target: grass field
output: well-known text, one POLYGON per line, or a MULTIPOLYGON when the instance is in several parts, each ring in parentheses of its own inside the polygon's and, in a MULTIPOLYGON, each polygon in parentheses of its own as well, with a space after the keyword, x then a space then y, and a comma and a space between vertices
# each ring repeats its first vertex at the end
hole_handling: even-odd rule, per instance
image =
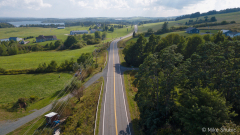
POLYGON ((10 75, 1 75, 0 78, 1 81, 0 82, 1 89, 0 90, 0 105, 12 102, 16 102, 20 98, 28 98, 33 95, 43 99, 33 104, 29 104, 26 111, 14 112, 8 112, 8 111, 4 109, 0 109, 0 115, 4 117, 0 117, 0 121, 5 120, 18 118, 29 114, 33 112, 30 111, 34 109, 39 109, 49 104, 51 100, 55 98, 54 94, 55 94, 64 88, 67 83, 71 80, 72 76, 72 74, 66 73, 50 73, 46 74, 32 74, 10 75), (61 76, 59 79, 59 75, 61 76))
POLYGON ((46 97, 50 95, 63 88, 65 83, 72 78, 72 75, 68 73, 50 73, 46 74, 30 74, 10 75, 2 75, 0 76, 0 80, 5 80, 0 82, 1 89, 0 94, 0 104, 2 103, 6 103, 16 101, 21 97, 28 97, 28 98, 32 95, 34 95, 40 97, 46 97), (61 78, 58 78, 60 74, 61 78))
MULTIPOLYGON (((240 12, 234 12, 232 13, 220 14, 212 15, 208 16, 208 20, 209 19, 214 16, 216 17, 217 21, 217 22, 228 21, 228 22, 232 21, 236 21, 236 23, 240 23, 240 12)), ((162 24, 165 22, 161 22, 157 23, 152 23, 146 24, 139 26, 138 27, 138 32, 145 32, 150 28, 151 28, 155 31, 156 31, 162 27, 162 24)), ((169 28, 173 26, 175 27, 182 26, 189 26, 184 24, 190 20, 196 21, 197 18, 187 18, 185 19, 184 19, 176 21, 168 21, 168 26, 169 28)), ((226 28, 226 25, 221 25, 219 29, 226 29, 229 27, 227 26, 226 28)), ((198 18, 200 21, 200 19, 205 20, 204 16, 198 18)), ((236 25, 235 23, 234 27, 238 27, 239 25, 240 24, 236 25)), ((218 29, 217 27, 216 29, 218 29)))
MULTIPOLYGON (((62 41, 66 40, 68 35, 66 34, 70 34, 70 31, 75 30, 89 30, 89 27, 73 26, 71 27, 65 27, 65 29, 50 28, 32 27, 26 27, 8 28, 1 28, 0 35, 0 39, 12 37, 16 37, 25 38, 29 36, 33 36, 36 37, 40 35, 46 35, 44 36, 51 35, 56 35, 57 38, 62 40, 62 41)), ((106 41, 109 41, 113 39, 111 38, 115 38, 120 37, 126 35, 132 31, 132 28, 130 27, 128 28, 128 32, 126 26, 125 28, 118 29, 117 27, 114 31, 115 32, 108 32, 106 41)), ((26 39, 26 41, 30 41, 31 42, 26 45, 32 45, 37 44, 32 42, 37 39, 33 38, 30 38, 32 39, 26 39)), ((52 42, 54 43, 56 41, 46 41, 44 42, 37 43, 40 45, 46 45, 47 43, 49 44, 52 42)), ((94 35, 94 33, 91 33, 91 35, 94 35)))
POLYGON ((10 56, 1 56, 0 59, 0 67, 6 69, 22 69, 37 68, 39 64, 44 62, 49 63, 52 61, 50 60, 54 60, 59 64, 64 61, 66 60, 70 60, 72 58, 76 61, 77 57, 78 59, 82 53, 89 53, 93 52, 96 47, 93 45, 89 46, 86 46, 83 48, 75 50, 57 51, 53 51, 35 52, 23 54, 21 54, 10 56))

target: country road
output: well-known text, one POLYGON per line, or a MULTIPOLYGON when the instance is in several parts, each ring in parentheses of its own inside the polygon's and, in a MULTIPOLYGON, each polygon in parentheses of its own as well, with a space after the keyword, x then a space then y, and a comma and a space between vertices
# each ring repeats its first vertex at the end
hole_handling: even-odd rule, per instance
MULTIPOLYGON (((105 89, 103 98, 102 103, 99 131, 100 135, 116 135, 120 134, 127 135, 132 135, 133 133, 131 125, 131 120, 129 111, 125 92, 125 88, 123 82, 123 73, 121 70, 117 45, 117 42, 121 39, 117 39, 112 42, 111 43, 109 50, 109 58, 107 67, 108 71, 107 72, 105 89)), ((122 39, 133 35, 127 35, 127 36, 120 38, 122 39)), ((137 30, 137 26, 135 24, 135 31, 137 30)))

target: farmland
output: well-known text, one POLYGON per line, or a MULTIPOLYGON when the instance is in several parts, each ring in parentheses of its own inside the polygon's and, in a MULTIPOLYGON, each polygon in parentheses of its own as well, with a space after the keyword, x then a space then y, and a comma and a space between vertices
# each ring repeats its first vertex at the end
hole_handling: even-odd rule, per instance
POLYGON ((37 68, 39 64, 44 62, 49 63, 53 60, 54 60, 59 64, 64 61, 66 60, 70 60, 72 58, 76 61, 77 58, 83 53, 91 53, 96 47, 95 48, 92 44, 91 46, 86 46, 83 48, 75 50, 59 51, 53 51, 35 52, 23 54, 21 54, 10 56, 1 56, 0 58, 0 62, 1 68, 8 69, 22 69, 37 68))
MULTIPOLYGON (((240 23, 240 12, 235 12, 233 13, 220 14, 212 15, 208 16, 208 18, 215 16, 217 20, 217 22, 228 21, 228 22, 232 21, 236 21, 236 23, 240 23)), ((151 28, 155 31, 156 31, 162 27, 163 22, 158 22, 160 23, 152 23, 146 24, 139 26, 138 27, 138 32, 145 32, 150 28, 151 28)), ((185 19, 184 19, 176 21, 168 21, 168 26, 169 28, 173 26, 175 27, 184 26, 189 26, 184 24, 190 20, 196 21, 197 18, 187 18, 185 19)), ((213 26, 209 28, 216 29, 225 29, 234 27, 238 27, 239 24, 228 24, 230 25, 213 26)), ((202 16, 198 18, 198 20, 203 19, 201 20, 205 20, 204 16, 202 16)), ((208 28, 203 28, 206 29, 208 28)))
POLYGON ((5 81, 0 81, 0 85, 2 90, 4 90, 5 91, 0 91, 0 104, 3 103, 7 103, 17 101, 18 98, 23 97, 29 97, 33 95, 40 97, 46 97, 51 95, 57 91, 61 90, 64 86, 65 82, 66 82, 72 78, 72 75, 68 73, 48 73, 46 74, 30 74, 10 75, 2 75, 0 76, 0 80, 4 80, 5 81), (59 79, 59 75, 61 76, 59 79))
MULTIPOLYGON (((64 29, 50 28, 32 27, 26 27, 8 28, 1 28, 0 35, 0 39, 2 39, 12 37, 16 37, 25 38, 29 36, 33 36, 36 37, 40 35, 46 35, 44 36, 51 35, 56 35, 57 39, 61 39, 62 41, 66 40, 69 33, 74 30, 89 30, 89 27, 73 26, 71 27, 67 27, 64 29)), ((108 31, 107 33, 107 37, 106 41, 109 41, 113 39, 111 38, 116 38, 122 36, 123 36, 131 32, 133 28, 128 27, 128 32, 126 27, 120 29, 116 28, 113 32, 108 31)), ((26 41, 30 41, 30 43, 26 45, 30 45, 37 44, 32 42, 36 40, 35 38, 30 38, 32 39, 26 39, 26 41)), ((56 41, 46 41, 44 42, 37 43, 40 45, 45 45, 56 41)), ((90 34, 93 35, 94 35, 94 33, 90 34)))

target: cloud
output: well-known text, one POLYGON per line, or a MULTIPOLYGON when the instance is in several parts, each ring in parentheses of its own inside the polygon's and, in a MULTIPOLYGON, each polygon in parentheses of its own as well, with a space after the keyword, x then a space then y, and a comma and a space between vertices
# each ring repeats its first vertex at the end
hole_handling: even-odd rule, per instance
POLYGON ((13 7, 28 7, 26 8, 30 9, 38 10, 42 8, 52 7, 52 5, 48 3, 44 3, 43 0, 2 0, 0 3, 0 7, 6 6, 13 7))

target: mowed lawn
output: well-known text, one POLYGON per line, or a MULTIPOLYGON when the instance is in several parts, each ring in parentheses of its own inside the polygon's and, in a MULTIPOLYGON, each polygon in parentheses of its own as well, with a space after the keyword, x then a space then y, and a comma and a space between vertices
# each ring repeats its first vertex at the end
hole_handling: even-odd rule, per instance
POLYGON ((83 53, 92 53, 96 47, 93 45, 89 45, 91 46, 86 46, 80 49, 75 50, 57 51, 53 51, 35 52, 23 54, 21 54, 10 56, 1 56, 0 59, 0 67, 6 69, 24 69, 37 68, 40 63, 44 63, 45 62, 47 64, 54 60, 58 63, 58 65, 65 61, 65 60, 69 60, 72 58, 76 61, 80 56, 83 53))
POLYGON ((33 95, 40 97, 47 97, 52 95, 56 92, 64 88, 67 83, 69 83, 69 79, 70 81, 72 77, 72 75, 68 73, 48 73, 46 74, 30 74, 10 75, 0 75, 0 104, 4 103, 15 102, 19 99, 17 98, 25 97, 29 98, 32 94, 33 95), (59 75, 61 76, 59 79, 59 75))

